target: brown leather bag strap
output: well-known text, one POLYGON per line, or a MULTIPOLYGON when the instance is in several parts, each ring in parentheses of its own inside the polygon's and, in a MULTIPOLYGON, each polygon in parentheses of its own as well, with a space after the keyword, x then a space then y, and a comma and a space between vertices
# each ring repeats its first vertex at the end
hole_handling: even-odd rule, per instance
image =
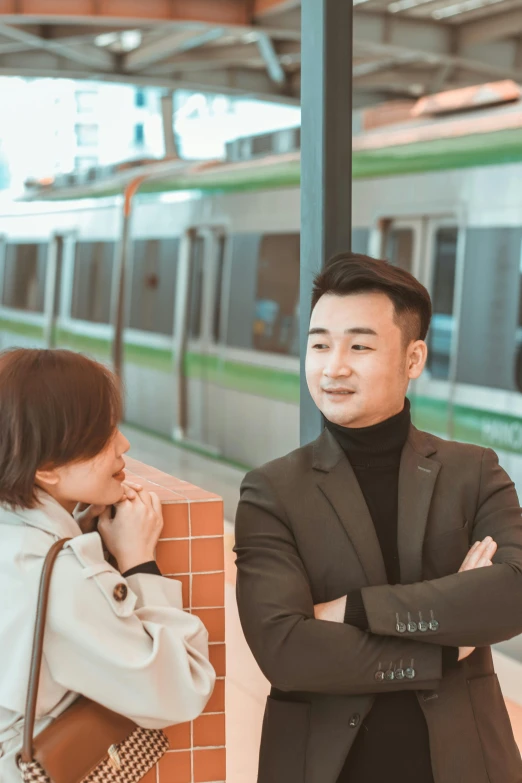
POLYGON ((66 538, 55 542, 49 551, 45 559, 41 575, 31 661, 27 699, 26 704, 23 743, 21 758, 23 762, 28 763, 33 760, 33 738, 38 690, 40 677, 48 599, 53 566, 58 555, 65 544, 71 538, 66 538))

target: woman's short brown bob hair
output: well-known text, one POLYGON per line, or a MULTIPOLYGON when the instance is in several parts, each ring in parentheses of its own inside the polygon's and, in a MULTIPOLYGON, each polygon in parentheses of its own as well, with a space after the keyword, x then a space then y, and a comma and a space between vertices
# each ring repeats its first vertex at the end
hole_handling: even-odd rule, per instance
POLYGON ((14 349, 0 354, 0 502, 14 507, 31 508, 36 504, 35 491, 35 474, 38 469, 56 467, 94 457, 102 451, 113 435, 121 417, 121 398, 117 380, 107 368, 83 355, 67 350, 14 349))

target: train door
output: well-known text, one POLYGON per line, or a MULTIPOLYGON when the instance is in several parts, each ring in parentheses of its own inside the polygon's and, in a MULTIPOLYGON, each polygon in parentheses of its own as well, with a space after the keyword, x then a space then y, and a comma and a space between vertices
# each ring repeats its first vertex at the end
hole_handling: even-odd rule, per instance
POLYGON ((177 390, 177 415, 174 436, 216 454, 220 452, 218 388, 216 383, 219 366, 217 347, 221 325, 221 295, 225 241, 224 229, 219 226, 198 226, 188 229, 182 241, 176 291, 175 324, 175 370, 177 390))
POLYGON ((457 353, 458 294, 459 246, 459 231, 455 218, 442 215, 382 220, 380 224, 380 255, 392 263, 410 271, 429 291, 432 302, 432 322, 427 336, 428 356, 426 367, 422 377, 411 383, 409 392, 414 420, 417 425, 445 437, 453 437, 453 404, 455 385, 457 353))
POLYGON ((64 307, 66 295, 67 281, 63 281, 74 253, 74 236, 70 233, 54 234, 51 238, 48 249, 45 285, 44 308, 44 341, 47 348, 54 348, 57 343, 57 334, 58 322, 60 315, 64 315, 64 307))

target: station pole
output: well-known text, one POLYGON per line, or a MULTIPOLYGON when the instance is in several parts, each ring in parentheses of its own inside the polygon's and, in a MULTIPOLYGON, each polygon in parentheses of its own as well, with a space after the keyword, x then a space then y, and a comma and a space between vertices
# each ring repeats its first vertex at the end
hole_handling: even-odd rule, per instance
POLYGON ((315 439, 322 431, 322 418, 308 392, 304 370, 313 279, 331 256, 338 252, 349 250, 351 245, 352 137, 352 48, 353 6, 351 0, 302 0, 301 135, 301 234, 300 289, 300 343, 301 365, 300 400, 300 440, 303 445, 315 439))

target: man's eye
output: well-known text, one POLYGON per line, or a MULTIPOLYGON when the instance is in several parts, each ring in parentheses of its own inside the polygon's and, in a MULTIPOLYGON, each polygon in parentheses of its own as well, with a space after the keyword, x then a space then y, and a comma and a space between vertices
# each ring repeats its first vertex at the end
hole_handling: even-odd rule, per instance
POLYGON ((314 344, 313 347, 315 349, 323 349, 329 347, 325 344, 314 344))
POLYGON ((360 351, 365 350, 369 350, 368 346, 358 345, 354 345, 351 347, 355 350, 360 351))

